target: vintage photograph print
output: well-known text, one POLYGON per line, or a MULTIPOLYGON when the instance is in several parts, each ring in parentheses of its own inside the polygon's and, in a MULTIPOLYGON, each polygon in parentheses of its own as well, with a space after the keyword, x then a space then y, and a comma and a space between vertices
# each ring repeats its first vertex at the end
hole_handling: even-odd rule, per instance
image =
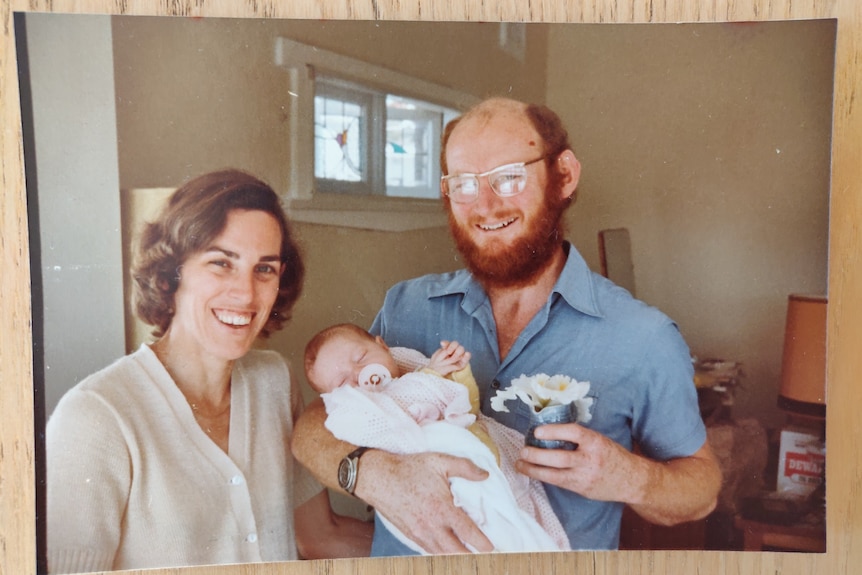
POLYGON ((658 557, 703 557, 705 550, 818 562, 827 560, 826 392, 834 293, 834 123, 840 26, 835 18, 772 21, 624 24, 202 17, 21 12, 12 17, 20 112, 32 321, 33 458, 36 573, 127 571, 218 573, 238 564, 247 573, 310 572, 334 558, 346 573, 370 555, 392 565, 430 569, 455 552, 479 553, 449 560, 490 570, 501 561, 581 565, 589 552, 610 550, 597 573, 638 572, 638 551, 675 551, 658 557), (386 487, 361 485, 363 451, 343 442, 428 465, 430 451, 473 460, 491 476, 486 484, 462 479, 445 486, 482 531, 440 543, 436 533, 398 529, 430 511, 430 482, 412 496, 404 476, 386 475, 386 487), (631 486, 652 465, 673 485, 673 503, 635 502, 631 486), (569 416, 539 453, 532 427, 558 403, 569 416), (359 331, 314 338, 335 324, 353 324, 359 331))

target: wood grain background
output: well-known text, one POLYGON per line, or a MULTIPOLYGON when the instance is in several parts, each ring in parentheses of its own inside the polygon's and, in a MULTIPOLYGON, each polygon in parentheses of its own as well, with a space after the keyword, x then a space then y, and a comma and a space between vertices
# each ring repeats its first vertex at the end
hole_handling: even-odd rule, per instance
POLYGON ((28 234, 15 44, 12 16, 15 11, 33 11, 200 16, 359 19, 572 22, 697 22, 834 18, 838 20, 834 111, 829 264, 827 486, 827 554, 695 552, 596 552, 346 560, 152 570, 147 575, 283 574, 434 574, 569 573, 605 575, 625 575, 661 573, 712 575, 761 573, 775 575, 855 573, 862 562, 860 475, 862 386, 854 378, 862 369, 862 303, 859 230, 862 219, 862 65, 862 4, 857 0, 318 0, 111 0, 3 0, 0 4, 3 38, 0 47, 0 90, 2 182, 0 186, 0 482, 0 575, 32 575, 36 573, 34 444, 28 234))

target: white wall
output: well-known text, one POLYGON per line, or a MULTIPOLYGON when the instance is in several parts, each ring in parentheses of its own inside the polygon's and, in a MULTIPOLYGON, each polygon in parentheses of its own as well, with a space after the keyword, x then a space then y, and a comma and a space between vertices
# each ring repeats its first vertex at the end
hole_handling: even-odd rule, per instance
POLYGON ((28 194, 33 183, 37 186, 42 278, 44 291, 45 378, 46 412, 50 413, 64 391, 86 376, 124 354, 122 267, 120 236, 120 215, 111 24, 109 16, 77 17, 75 26, 69 26, 60 15, 29 13, 25 16, 35 139, 35 148, 29 158, 35 158, 35 182, 28 181, 28 194))
POLYGON ((583 167, 579 199, 568 215, 570 234, 594 269, 598 269, 597 233, 602 228, 628 227, 631 235, 637 295, 676 319, 693 352, 700 357, 719 357, 742 362, 745 375, 734 412, 741 417, 755 416, 768 425, 780 424, 782 416, 776 406, 787 297, 791 293, 826 293, 827 279, 831 113, 834 21, 811 22, 584 26, 574 30, 552 27, 549 44, 548 103, 562 114, 583 167))

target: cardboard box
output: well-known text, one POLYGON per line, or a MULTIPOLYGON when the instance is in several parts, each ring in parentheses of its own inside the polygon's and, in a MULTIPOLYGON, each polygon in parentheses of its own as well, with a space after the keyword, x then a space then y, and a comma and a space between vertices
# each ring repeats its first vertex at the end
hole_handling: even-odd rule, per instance
POLYGON ((794 497, 805 498, 825 481, 825 440, 821 434, 803 429, 788 428, 781 431, 780 439, 779 462, 777 481, 777 493, 794 497))

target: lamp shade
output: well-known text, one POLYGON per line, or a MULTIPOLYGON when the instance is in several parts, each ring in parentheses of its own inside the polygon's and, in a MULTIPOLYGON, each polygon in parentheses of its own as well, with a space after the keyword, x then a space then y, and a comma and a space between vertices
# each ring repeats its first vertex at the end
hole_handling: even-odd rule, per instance
POLYGON ((797 295, 789 295, 788 303, 780 386, 778 404, 780 408, 799 414, 825 418, 826 388, 826 334, 827 298, 822 296, 797 295))

